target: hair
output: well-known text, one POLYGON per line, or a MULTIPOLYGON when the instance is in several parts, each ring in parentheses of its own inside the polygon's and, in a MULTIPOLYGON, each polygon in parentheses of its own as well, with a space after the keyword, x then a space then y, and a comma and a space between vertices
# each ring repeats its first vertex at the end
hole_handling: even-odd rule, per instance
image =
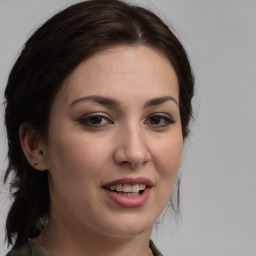
MULTIPOLYGON (((47 21, 27 40, 10 73, 5 92, 6 103, 5 119, 8 141, 8 157, 9 163, 5 175, 5 183, 12 173, 11 189, 14 200, 8 214, 6 224, 6 237, 9 244, 13 244, 13 248, 17 248, 24 244, 28 239, 38 236, 46 226, 49 215, 50 201, 48 183, 48 171, 42 172, 36 171, 28 162, 22 150, 19 138, 19 128, 21 124, 28 123, 42 136, 47 136, 49 121, 49 114, 53 100, 60 89, 64 81, 70 74, 82 61, 103 50, 118 45, 127 45, 131 46, 144 45, 160 50, 169 60, 177 75, 179 86, 179 104, 183 136, 184 140, 189 135, 189 122, 192 116, 192 107, 191 102, 194 92, 194 78, 187 55, 182 45, 168 26, 157 16, 150 11, 138 6, 133 5, 117 0, 88 0, 71 6, 55 15, 47 21)), ((171 204, 176 212, 179 207, 179 179, 177 198, 171 204)))

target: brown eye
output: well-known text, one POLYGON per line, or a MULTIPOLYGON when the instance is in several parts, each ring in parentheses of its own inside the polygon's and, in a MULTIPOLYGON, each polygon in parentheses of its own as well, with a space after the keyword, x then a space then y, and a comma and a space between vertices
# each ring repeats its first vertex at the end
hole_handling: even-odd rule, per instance
POLYGON ((95 113, 87 115, 86 116, 80 119, 80 122, 85 126, 97 127, 101 127, 106 125, 114 123, 109 119, 109 118, 101 114, 95 113))
POLYGON ((88 121, 91 123, 89 124, 96 125, 100 125, 104 124, 105 118, 101 116, 93 116, 95 117, 91 117, 88 121))
POLYGON ((154 114, 152 115, 147 119, 145 123, 153 126, 158 126, 160 127, 167 126, 174 123, 174 119, 172 117, 160 114, 154 114))

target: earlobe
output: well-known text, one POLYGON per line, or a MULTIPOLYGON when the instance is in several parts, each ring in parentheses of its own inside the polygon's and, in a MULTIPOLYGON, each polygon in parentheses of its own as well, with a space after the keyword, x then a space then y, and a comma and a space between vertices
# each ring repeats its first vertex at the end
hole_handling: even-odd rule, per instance
POLYGON ((47 163, 45 157, 45 150, 44 143, 42 143, 42 139, 32 126, 28 124, 25 123, 20 125, 19 130, 19 136, 22 149, 25 156, 30 165, 35 169, 39 171, 44 171, 48 169, 47 163))

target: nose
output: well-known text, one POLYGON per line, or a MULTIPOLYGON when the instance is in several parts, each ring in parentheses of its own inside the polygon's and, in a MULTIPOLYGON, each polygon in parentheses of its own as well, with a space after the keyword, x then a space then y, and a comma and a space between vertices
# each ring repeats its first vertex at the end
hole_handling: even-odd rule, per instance
POLYGON ((135 169, 143 165, 149 161, 150 161, 151 157, 150 151, 149 151, 145 134, 138 128, 133 128, 129 129, 127 128, 122 131, 119 134, 116 139, 117 142, 116 147, 114 153, 114 161, 119 165, 127 166, 133 169, 135 169))

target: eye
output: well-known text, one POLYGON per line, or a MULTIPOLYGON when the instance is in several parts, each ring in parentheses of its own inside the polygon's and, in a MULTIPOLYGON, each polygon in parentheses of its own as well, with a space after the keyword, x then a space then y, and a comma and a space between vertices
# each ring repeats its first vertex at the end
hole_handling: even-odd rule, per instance
POLYGON ((79 120, 81 124, 85 126, 96 127, 101 127, 105 126, 109 124, 113 124, 109 117, 105 116, 105 114, 99 113, 92 113, 84 116, 79 120))
POLYGON ((156 113, 151 115, 150 115, 146 121, 145 122, 146 124, 151 125, 155 127, 164 127, 169 125, 175 123, 175 120, 170 116, 166 114, 156 113))

